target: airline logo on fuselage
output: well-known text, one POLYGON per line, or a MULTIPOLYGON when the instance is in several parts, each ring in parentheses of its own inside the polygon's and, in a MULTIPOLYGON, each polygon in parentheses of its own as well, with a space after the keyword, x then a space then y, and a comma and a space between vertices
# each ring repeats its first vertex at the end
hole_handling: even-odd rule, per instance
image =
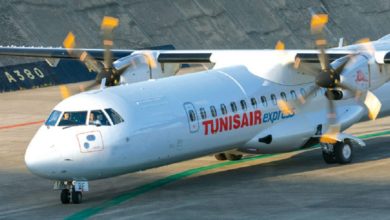
POLYGON ((231 115, 203 121, 202 123, 204 130, 204 135, 215 134, 222 132, 234 130, 243 128, 248 127, 259 125, 263 123, 273 123, 278 120, 283 119, 289 118, 294 116, 294 114, 289 115, 285 115, 280 111, 269 112, 264 114, 259 110, 254 110, 256 111, 246 112, 239 114, 231 115))

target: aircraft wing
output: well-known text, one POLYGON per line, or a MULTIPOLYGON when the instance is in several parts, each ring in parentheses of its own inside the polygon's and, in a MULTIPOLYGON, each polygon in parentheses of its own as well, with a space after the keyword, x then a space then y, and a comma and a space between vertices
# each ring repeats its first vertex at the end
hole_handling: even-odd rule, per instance
MULTIPOLYGON (((295 61, 294 66, 296 67, 297 71, 303 74, 312 75, 319 72, 321 69, 320 63, 318 55, 319 55, 319 51, 313 51, 310 50, 306 51, 298 51, 295 57, 295 61)), ((358 52, 354 50, 342 50, 337 49, 333 50, 330 50, 326 52, 328 56, 329 62, 333 62, 335 60, 345 56, 358 54, 358 52)), ((390 64, 390 51, 378 50, 374 52, 375 59, 378 64, 390 64)))
MULTIPOLYGON (((31 57, 42 58, 61 59, 78 59, 70 55, 65 48, 60 48, 38 47, 0 47, 0 56, 8 56, 31 57)), ((97 60, 104 60, 104 49, 79 49, 79 48, 72 51, 86 51, 97 60)), ((113 49, 112 51, 113 59, 116 60, 120 58, 131 54, 136 50, 122 49, 113 49)), ((154 50, 173 50, 175 49, 173 45, 162 45, 164 46, 159 46, 141 49, 154 50)))

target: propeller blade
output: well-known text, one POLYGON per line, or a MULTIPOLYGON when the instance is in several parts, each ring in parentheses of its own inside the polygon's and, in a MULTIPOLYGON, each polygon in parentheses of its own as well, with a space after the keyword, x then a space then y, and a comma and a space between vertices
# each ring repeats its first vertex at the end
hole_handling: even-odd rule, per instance
POLYGON ((327 124, 336 124, 336 121, 337 117, 335 109, 334 100, 333 102, 334 96, 333 94, 329 89, 325 92, 327 92, 328 102, 328 115, 327 115, 329 123, 327 124))
POLYGON ((283 100, 279 100, 278 99, 277 104, 281 112, 285 115, 289 115, 294 114, 294 110, 293 109, 287 101, 283 100))
POLYGON ((74 49, 76 45, 75 40, 75 35, 71 32, 70 31, 66 37, 63 42, 63 45, 67 50, 70 55, 73 49, 74 49))
POLYGON ((279 109, 282 113, 286 115, 290 115, 295 113, 295 108, 293 107, 297 107, 306 103, 306 100, 310 98, 316 91, 320 89, 320 87, 318 86, 314 86, 309 90, 310 91, 303 96, 302 95, 298 96, 298 100, 299 102, 290 103, 286 101, 281 99, 277 101, 277 104, 279 109))
MULTIPOLYGON (((370 119, 371 120, 375 120, 377 117, 380 111, 382 105, 380 101, 372 92, 368 91, 366 91, 366 95, 363 102, 364 104, 367 108, 368 112, 368 116, 370 119)), ((345 90, 347 90, 355 94, 355 100, 358 101, 362 102, 361 97, 364 92, 350 87, 344 84, 340 83, 338 83, 337 86, 345 90)))
POLYGON ((98 73, 101 72, 102 68, 101 68, 96 60, 85 51, 84 51, 77 53, 73 53, 73 50, 76 46, 76 39, 75 35, 71 32, 69 32, 67 36, 63 42, 63 46, 67 49, 68 53, 73 56, 76 57, 86 65, 88 69, 94 71, 98 73))
POLYGON ((337 117, 335 109, 334 100, 333 102, 334 96, 333 94, 329 89, 325 92, 327 92, 328 102, 328 116, 327 114, 328 122, 328 130, 321 136, 320 141, 322 143, 326 143, 333 144, 337 142, 337 136, 340 132, 341 129, 339 124, 337 124, 337 117))
POLYGON ((285 44, 281 41, 280 40, 276 43, 275 48, 275 50, 285 50, 285 44))
POLYGON ((294 68, 297 69, 299 68, 301 61, 302 60, 298 57, 297 57, 294 62, 294 68))
POLYGON ((308 98, 309 98, 316 92, 320 89, 320 87, 316 85, 312 87, 306 94, 307 95, 301 96, 303 95, 298 96, 298 99, 301 104, 305 104, 308 98))
POLYGON ((114 28, 118 26, 119 22, 119 20, 118 19, 113 17, 105 16, 102 21, 101 26, 102 31, 103 29, 103 43, 105 51, 104 52, 104 66, 107 70, 108 69, 112 68, 112 54, 111 50, 113 46, 113 39, 112 32, 114 28))
POLYGON ((148 65, 152 68, 156 68, 157 66, 157 64, 151 52, 149 51, 144 51, 146 52, 143 52, 144 57, 145 55, 145 59, 148 65))
POLYGON ((319 14, 316 14, 312 15, 311 22, 311 30, 313 33, 317 33, 322 32, 322 31, 324 27, 328 22, 328 15, 323 13, 319 14))
POLYGON ((316 37, 315 43, 317 47, 320 51, 319 57, 321 68, 321 69, 325 71, 329 70, 329 60, 327 54, 325 53, 325 49, 327 44, 327 40, 326 39, 323 35, 322 33, 323 29, 328 22, 328 15, 326 14, 316 14, 312 16, 311 23, 311 30, 312 32, 316 37))
POLYGON ((366 97, 364 101, 364 103, 366 106, 368 110, 368 116, 371 120, 375 120, 380 112, 381 106, 382 105, 378 98, 371 92, 369 91, 367 91, 366 97))
POLYGON ((320 139, 320 141, 321 143, 334 144, 338 141, 337 138, 338 134, 339 134, 341 129, 339 124, 335 124, 333 125, 329 125, 328 128, 327 132, 322 135, 320 139))
POLYGON ((59 87, 60 91, 60 92, 62 99, 66 99, 66 98, 70 97, 71 94, 68 87, 63 85, 59 87))

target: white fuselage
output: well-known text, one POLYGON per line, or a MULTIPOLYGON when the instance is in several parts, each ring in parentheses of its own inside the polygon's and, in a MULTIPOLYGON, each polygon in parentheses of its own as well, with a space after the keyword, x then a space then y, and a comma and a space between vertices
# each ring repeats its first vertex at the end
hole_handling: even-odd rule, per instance
MULTIPOLYGON (((25 161, 31 171, 43 177, 58 180, 89 180, 105 178, 168 164, 214 153, 238 149, 244 152, 255 153, 270 153, 291 151, 303 147, 309 139, 317 133, 319 124, 326 127, 326 107, 327 102, 322 90, 315 95, 306 105, 294 114, 284 115, 276 104, 276 100, 283 99, 290 101, 295 99, 314 85, 312 77, 299 75, 291 68, 272 64, 280 61, 274 60, 276 56, 285 56, 278 51, 278 55, 271 56, 267 68, 253 68, 253 64, 217 68, 208 71, 120 86, 78 94, 63 101, 53 109, 62 113, 66 112, 100 110, 113 108, 125 121, 114 125, 112 117, 109 126, 83 125, 66 127, 58 125, 59 121, 53 126, 43 125, 32 140, 26 152, 25 161), (259 142, 259 138, 273 135, 270 143, 259 142)), ((365 108, 351 99, 336 101, 338 116, 343 130, 360 120, 365 113, 365 108)), ((389 91, 387 84, 379 93, 384 94, 389 91)), ((389 105, 383 105, 384 111, 389 109, 389 105)))

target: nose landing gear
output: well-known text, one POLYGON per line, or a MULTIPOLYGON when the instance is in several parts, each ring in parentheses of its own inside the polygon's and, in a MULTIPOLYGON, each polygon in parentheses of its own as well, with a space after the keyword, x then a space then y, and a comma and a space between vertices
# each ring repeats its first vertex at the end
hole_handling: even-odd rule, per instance
POLYGON ((54 188, 56 190, 61 190, 60 197, 61 203, 64 204, 68 204, 72 202, 74 204, 80 204, 82 201, 82 192, 84 191, 88 191, 88 182, 84 181, 55 181, 54 188))

